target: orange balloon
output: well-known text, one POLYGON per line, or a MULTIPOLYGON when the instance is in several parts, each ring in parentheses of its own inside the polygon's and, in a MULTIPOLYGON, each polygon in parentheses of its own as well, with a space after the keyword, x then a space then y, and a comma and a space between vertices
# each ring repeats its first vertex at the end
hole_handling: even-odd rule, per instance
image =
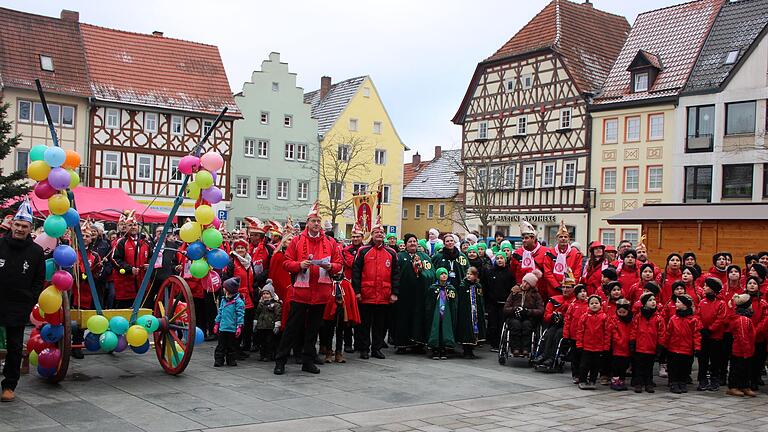
POLYGON ((81 159, 80 155, 76 152, 72 150, 66 150, 66 157, 65 161, 63 165, 65 168, 72 169, 77 169, 81 163, 81 159))

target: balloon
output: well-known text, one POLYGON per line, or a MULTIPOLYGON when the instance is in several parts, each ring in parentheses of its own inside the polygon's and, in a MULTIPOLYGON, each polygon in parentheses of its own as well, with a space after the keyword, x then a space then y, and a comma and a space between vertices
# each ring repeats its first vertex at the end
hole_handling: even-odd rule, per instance
POLYGON ((27 343, 27 352, 35 352, 39 353, 46 348, 54 346, 53 345, 45 342, 43 340, 39 333, 31 334, 29 339, 27 343))
POLYGON ((105 352, 109 352, 114 351, 117 346, 118 342, 118 336, 114 333, 108 330, 100 335, 99 340, 101 346, 101 350, 105 352))
POLYGON ((34 180, 39 181, 45 180, 48 176, 51 171, 50 166, 43 161, 33 161, 28 165, 27 172, 28 177, 34 180))
POLYGON ((85 347, 88 351, 92 352, 99 351, 100 347, 99 335, 89 332, 84 336, 84 343, 85 347))
POLYGON ((38 358, 38 362, 39 366, 48 369, 56 369, 58 365, 61 358, 61 351, 57 348, 46 348, 39 353, 38 358))
POLYGON ((194 341, 194 345, 197 345, 204 342, 204 338, 205 338, 204 332, 201 328, 197 327, 196 328, 195 338, 194 341))
POLYGON ((176 367, 182 360, 184 355, 184 352, 181 346, 178 342, 174 341, 175 351, 171 350, 171 363, 172 367, 176 367))
POLYGON ((197 222, 204 226, 211 224, 215 216, 213 209, 208 205, 199 205, 195 210, 195 217, 197 222))
POLYGON ((199 223, 195 222, 186 222, 181 228, 179 232, 179 236, 184 242, 189 243, 194 242, 199 239, 201 235, 202 229, 199 223))
POLYGON ((223 167, 224 163, 223 157, 217 152, 213 151, 210 151, 201 156, 200 160, 202 167, 211 172, 214 172, 219 170, 223 167))
POLYGON ((80 223, 80 218, 79 214, 76 209, 70 208, 62 215, 68 227, 73 228, 80 223))
POLYGON ((38 365, 38 353, 34 351, 30 351, 28 355, 29 363, 32 366, 37 367, 38 365))
POLYGON ((121 316, 115 316, 109 320, 109 330, 118 335, 123 335, 128 329, 130 325, 127 319, 121 316))
POLYGON ((215 217, 211 224, 214 228, 219 229, 220 229, 221 225, 221 221, 217 218, 219 217, 215 217))
POLYGON ((66 231, 67 227, 66 221, 63 217, 55 215, 49 215, 46 219, 43 225, 44 233, 50 238, 54 239, 63 236, 66 231))
POLYGON ((38 301, 41 310, 46 314, 52 314, 56 312, 61 308, 62 300, 62 296, 61 292, 57 290, 54 286, 49 286, 40 293, 38 301))
POLYGON ((40 376, 45 378, 49 378, 53 377, 56 373, 57 369, 55 368, 44 368, 40 365, 37 366, 37 371, 40 376))
POLYGON ((206 253, 206 248, 204 244, 200 241, 196 241, 189 244, 186 251, 187 258, 191 260, 198 260, 204 257, 206 253))
POLYGON ((215 269, 222 269, 226 267, 229 263, 229 256, 226 252, 221 249, 216 248, 211 250, 207 253, 206 258, 208 264, 215 269))
POLYGON ((77 255, 73 248, 68 245, 60 245, 55 248, 53 253, 53 257, 55 261, 58 266, 64 268, 68 268, 72 267, 75 263, 77 259, 77 255))
POLYGON ((150 343, 148 339, 143 345, 136 347, 131 346, 132 351, 137 354, 142 354, 147 353, 150 347, 150 343))
POLYGON ((187 192, 187 196, 191 199, 196 200, 200 197, 201 191, 199 186, 198 184, 194 182, 190 182, 188 185, 187 192))
POLYGON ((60 167, 58 167, 51 170, 47 177, 49 183, 54 189, 59 190, 63 190, 67 188, 70 184, 72 179, 68 171, 60 167))
POLYGON ((33 309, 30 313, 29 319, 32 324, 36 327, 38 327, 44 324, 46 319, 42 316, 44 315, 41 310, 40 312, 39 305, 36 304, 33 308, 33 309))
POLYGON ((192 276, 196 278, 202 278, 206 276, 210 270, 209 266, 205 259, 201 259, 193 262, 191 265, 189 270, 192 276))
POLYGON ((202 191, 202 198, 206 201, 212 204, 215 204, 219 202, 223 199, 223 195, 222 190, 215 186, 212 186, 202 191))
POLYGON ((212 249, 217 248, 221 245, 223 241, 223 237, 220 231, 214 228, 208 228, 203 231, 201 237, 203 242, 207 247, 212 249))
POLYGON ((40 336, 42 340, 48 343, 56 343, 63 337, 64 333, 64 329, 63 325, 59 325, 45 324, 42 328, 40 332, 40 336))
POLYGON ((72 170, 76 169, 80 165, 81 161, 80 155, 76 152, 72 150, 66 150, 65 155, 65 160, 63 164, 64 168, 72 170))
POLYGON ((204 170, 200 170, 195 175, 195 183, 199 186, 202 191, 212 186, 214 181, 212 176, 210 172, 204 170))
POLYGON ((66 153, 62 148, 58 147, 48 147, 45 151, 44 156, 44 160, 49 166, 54 167, 59 167, 65 162, 66 158, 66 153))
MULTIPOLYGON (((45 280, 50 281, 53 275, 56 270, 56 266, 53 258, 48 258, 45 262, 46 273, 45 280)), ((45 249, 49 249, 45 247, 39 242, 37 240, 44 236, 46 239, 50 239, 55 242, 55 239, 52 239, 45 234, 44 233, 35 238, 35 243, 36 243, 45 249)))
POLYGON ((57 194, 48 199, 48 206, 51 214, 58 215, 62 215, 67 212, 70 208, 70 202, 66 195, 61 194, 57 194))
POLYGON ((151 315, 144 315, 139 317, 137 321, 137 325, 138 325, 145 329, 145 332, 152 333, 158 330, 159 326, 159 321, 155 316, 151 315))
POLYGON ((123 352, 128 346, 127 339, 126 341, 125 335, 119 335, 117 345, 114 350, 116 352, 123 352))
POLYGON ((190 155, 188 155, 181 158, 178 165, 178 170, 182 173, 186 175, 190 175, 198 171, 200 167, 200 158, 190 155))
POLYGON ((55 195, 58 191, 50 185, 47 178, 38 182, 34 187, 34 192, 37 197, 41 199, 46 200, 55 195))
POLYGON ((43 161, 45 152, 48 147, 43 144, 39 144, 32 147, 29 154, 30 161, 43 161))
POLYGON ((141 325, 136 324, 130 327, 125 334, 126 339, 129 345, 133 347, 138 347, 142 346, 146 342, 148 342, 148 334, 146 329, 141 325))
POLYGON ((46 314, 45 317, 45 321, 50 324, 53 325, 58 325, 62 324, 63 316, 61 308, 60 310, 51 314, 46 314))
POLYGON ((51 279, 52 284, 60 291, 67 291, 71 288, 73 283, 73 279, 72 275, 68 272, 61 270, 56 271, 51 279))
POLYGON ((92 333, 98 335, 102 334, 107 330, 109 326, 109 322, 105 316, 99 315, 94 315, 89 318, 86 324, 87 329, 92 333))
POLYGON ((81 181, 79 175, 76 171, 72 170, 67 170, 70 176, 70 180, 69 189, 73 189, 79 185, 81 181))

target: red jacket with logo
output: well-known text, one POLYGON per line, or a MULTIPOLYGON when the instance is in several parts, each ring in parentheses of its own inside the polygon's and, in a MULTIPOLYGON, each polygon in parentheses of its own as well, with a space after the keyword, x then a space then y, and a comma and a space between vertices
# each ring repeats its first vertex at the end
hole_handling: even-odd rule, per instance
POLYGON ((360 304, 389 304, 391 294, 398 295, 400 273, 398 268, 397 253, 384 243, 377 245, 370 245, 362 246, 358 251, 354 263, 352 273, 352 286, 356 294, 361 294, 360 304))
POLYGON ((727 285, 728 279, 726 270, 719 270, 717 267, 713 266, 709 270, 703 277, 707 278, 711 277, 720 280, 724 288, 727 285))
POLYGON ((587 299, 583 300, 574 299, 570 304, 564 318, 563 338, 576 340, 578 325, 583 315, 587 313, 588 309, 587 299))
POLYGON ((588 262, 582 277, 581 283, 586 285, 587 289, 587 294, 590 296, 602 291, 602 273, 603 267, 602 262, 598 263, 594 267, 590 267, 589 262, 588 262))
POLYGON ((633 321, 625 322, 617 317, 611 319, 612 323, 611 342, 613 356, 628 357, 631 355, 629 348, 629 344, 631 337, 632 327, 633 321))
POLYGON ((113 259, 115 263, 116 273, 114 282, 115 288, 115 300, 134 300, 138 292, 142 280, 147 270, 142 267, 148 263, 151 252, 151 247, 147 241, 138 237, 135 239, 130 236, 125 236, 117 242, 113 255, 113 259), (132 273, 132 267, 140 268, 138 274, 134 276, 132 273), (120 274, 120 269, 125 270, 124 274, 120 274))
POLYGON ((577 347, 589 352, 599 352, 609 350, 611 342, 611 322, 607 315, 601 311, 593 312, 590 310, 581 317, 577 329, 577 347))
POLYGON ((727 319, 728 313, 726 303, 721 299, 716 297, 713 301, 705 297, 700 301, 696 310, 696 314, 701 322, 702 328, 710 331, 710 339, 717 340, 722 340, 727 324, 727 319))
POLYGON ((302 233, 292 239, 286 251, 283 268, 292 275, 292 289, 290 295, 292 301, 299 303, 318 305, 327 303, 333 291, 333 285, 330 276, 342 271, 342 260, 335 242, 320 232, 317 237, 311 237, 306 229, 302 233), (301 262, 305 260, 320 260, 330 256, 330 272, 321 272, 321 267, 313 264, 305 270, 301 270, 301 262), (308 277, 308 283, 303 283, 304 277, 308 277), (323 273, 328 273, 327 279, 323 273))
MULTIPOLYGON (((639 266, 636 264, 634 268, 631 269, 622 264, 618 272, 618 280, 622 287, 622 296, 627 300, 634 301, 630 296, 633 291, 633 287, 637 285, 640 279, 639 266)), ((642 292, 638 296, 639 300, 639 296, 642 292)))
POLYGON ((630 338, 636 345, 635 352, 645 354, 656 354, 658 345, 662 344, 665 339, 666 327, 661 315, 658 311, 649 318, 646 318, 640 313, 634 316, 630 338))
MULTIPOLYGON (((525 248, 520 247, 512 253, 512 258, 509 267, 515 278, 516 283, 521 283, 524 276, 534 270, 531 268, 523 268, 524 263, 522 261, 525 248)), ((535 252, 531 252, 533 260, 533 267, 544 273, 545 267, 545 261, 550 260, 546 255, 548 248, 537 243, 538 249, 535 249, 535 252)), ((548 293, 548 284, 545 278, 542 277, 537 285, 537 290, 541 293, 548 293)))
POLYGON ((768 337, 768 302, 762 299, 758 299, 753 297, 752 302, 753 314, 751 318, 755 328, 755 335, 756 343, 765 342, 768 337))
POLYGON ((544 322, 547 324, 551 323, 552 313, 558 313, 562 314, 562 318, 564 319, 570 305, 576 299, 572 296, 566 299, 563 295, 557 295, 549 298, 546 305, 544 315, 544 322))
POLYGON ((693 355, 695 351, 701 350, 701 324, 698 318, 694 314, 687 316, 681 317, 676 314, 670 318, 667 326, 664 345, 669 352, 684 355, 693 355))
MULTIPOLYGON (((543 275, 547 282, 547 284, 550 289, 550 296, 554 296, 560 291, 555 289, 563 284, 564 274, 554 274, 558 253, 558 244, 554 247, 547 251, 544 263, 543 275)), ((573 273, 574 278, 577 282, 581 279, 582 273, 582 266, 583 256, 579 250, 572 247, 566 256, 566 265, 573 273)), ((564 272, 566 269, 560 269, 559 272, 564 272)))
POLYGON ((745 316, 735 314, 729 325, 730 332, 733 336, 732 354, 734 357, 745 358, 749 358, 753 356, 755 352, 755 328, 751 319, 745 316))
POLYGON ((230 263, 227 267, 226 278, 235 277, 240 277, 240 285, 238 290, 245 304, 245 309, 250 309, 254 308, 254 273, 252 265, 247 268, 242 264, 237 257, 231 257, 230 263))
POLYGON ((343 262, 344 268, 344 277, 351 281, 352 277, 352 270, 355 258, 358 251, 363 245, 355 247, 355 246, 351 244, 343 248, 342 253, 343 262))
POLYGON ((623 292, 623 296, 632 303, 639 301, 644 291, 644 287, 646 282, 641 280, 640 280, 627 289, 623 284, 622 286, 623 292))

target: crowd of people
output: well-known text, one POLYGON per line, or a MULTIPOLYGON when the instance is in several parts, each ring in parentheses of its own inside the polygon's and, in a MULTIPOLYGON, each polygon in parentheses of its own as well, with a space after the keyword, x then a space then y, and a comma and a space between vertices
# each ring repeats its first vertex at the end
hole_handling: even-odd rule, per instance
MULTIPOLYGON (((490 244, 480 241, 476 232, 460 236, 431 229, 426 237, 386 235, 380 219, 366 233, 356 225, 348 243, 334 238, 333 228, 323 223, 315 204, 304 225, 246 218, 247 229, 229 233, 222 227, 223 247, 231 256, 229 266, 200 280, 191 276, 184 245, 171 230, 152 269, 148 264, 162 227, 149 236, 130 212, 121 216, 115 231, 105 231, 103 223, 82 223, 82 234, 97 292, 103 308, 131 308, 146 272, 152 272, 151 286, 142 302, 151 302, 163 281, 176 274, 186 280, 194 299, 197 322, 208 341, 217 340, 213 366, 236 366, 238 361, 258 355, 258 361, 274 362, 274 374, 284 375, 290 357, 307 373, 320 374, 319 364, 348 362, 346 356, 356 352, 361 359, 385 358, 384 349, 392 346, 397 354, 427 354, 430 359, 477 358, 477 347, 487 345, 492 352, 526 359, 540 370, 551 371, 557 362, 570 362, 573 382, 586 391, 600 383, 613 389, 655 392, 654 366, 674 394, 687 392, 694 360, 698 360, 697 391, 716 391, 724 384, 730 396, 755 396, 763 382, 768 334, 768 303, 764 300, 768 286, 768 251, 746 256, 743 270, 728 252, 717 253, 706 271, 693 253, 671 254, 659 265, 650 262, 642 239, 636 246, 624 240, 616 248, 593 241, 586 249, 572 240, 563 223, 557 234, 557 244, 550 248, 538 241, 536 231, 528 222, 521 222, 522 245, 516 247, 499 232, 490 244)), ((6 283, 0 291, 0 325, 6 326, 9 353, 4 371, 3 400, 12 399, 18 376, 23 326, 44 281, 34 277, 10 289, 6 283)), ((3 222, 10 232, 0 237, 0 276, 15 280, 21 275, 40 273, 30 260, 14 267, 22 247, 43 264, 47 251, 32 241, 32 216, 18 215, 3 222)), ((90 309, 94 304, 81 261, 71 302, 73 308, 90 309)), ((72 357, 82 358, 82 332, 74 332, 72 357)))

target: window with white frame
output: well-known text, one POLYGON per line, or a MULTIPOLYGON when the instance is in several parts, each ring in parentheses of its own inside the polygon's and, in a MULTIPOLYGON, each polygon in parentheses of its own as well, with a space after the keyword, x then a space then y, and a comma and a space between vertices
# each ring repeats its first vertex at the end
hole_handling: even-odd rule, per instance
POLYGON ((639 192, 639 167, 625 167, 624 172, 624 192, 639 192))
POLYGON ((331 200, 336 201, 341 201, 343 198, 343 184, 340 182, 329 182, 329 195, 331 200))
POLYGON ((111 129, 115 129, 119 128, 120 118, 120 110, 113 108, 108 108, 106 111, 106 128, 111 129))
POLYGON ((32 118, 32 101, 19 100, 18 105, 18 109, 17 120, 22 123, 31 122, 32 118))
POLYGON ((408 217, 408 208, 404 207, 402 209, 402 219, 407 219, 408 217))
POLYGON ((626 117, 626 128, 625 141, 630 142, 635 142, 640 140, 640 126, 641 122, 639 116, 635 116, 631 117, 626 117))
POLYGON ((622 240, 626 240, 630 242, 634 245, 636 245, 638 241, 639 237, 638 230, 636 229, 623 229, 622 232, 622 240))
POLYGON ((349 118, 349 123, 348 127, 350 131, 357 131, 358 129, 358 119, 352 118, 350 120, 349 118))
POLYGON ((515 166, 514 164, 510 164, 506 166, 505 171, 505 186, 508 188, 514 188, 515 184, 515 166))
POLYGON ((16 150, 16 164, 15 169, 18 171, 25 171, 28 169, 29 161, 29 150, 16 150))
POLYGON ((535 165, 531 164, 532 165, 523 165, 523 169, 522 188, 533 188, 535 185, 535 165))
POLYGON ((663 188, 663 166, 649 166, 648 169, 647 188, 648 192, 661 192, 663 188))
POLYGON ((605 119, 603 122, 603 142, 606 144, 614 144, 618 142, 618 119, 614 118, 609 119, 605 119))
POLYGON ((428 204, 427 209, 427 218, 429 219, 433 219, 434 215, 434 205, 432 204, 428 204))
POLYGON ((278 92, 279 90, 279 83, 277 82, 272 82, 272 91, 274 92, 278 92))
POLYGON ((258 156, 259 158, 263 158, 265 159, 269 157, 269 140, 258 140, 257 142, 257 146, 258 156))
POLYGON ((244 144, 244 156, 247 157, 255 157, 255 140, 251 139, 245 139, 244 144))
POLYGON ((441 218, 445 218, 446 216, 446 207, 445 203, 440 203, 439 206, 439 217, 441 218))
POLYGON ((375 152, 375 164, 380 165, 385 165, 386 163, 386 150, 380 149, 376 149, 375 152))
POLYGON ((390 204, 391 189, 391 185, 383 185, 382 188, 382 198, 381 200, 382 204, 390 204))
POLYGON ((278 180, 277 185, 277 200, 286 200, 289 198, 289 194, 290 180, 278 180))
POLYGON ((183 174, 179 171, 178 167, 180 162, 180 158, 174 157, 170 159, 171 170, 170 181, 173 183, 180 183, 183 178, 183 174))
POLYGON ((647 72, 639 73, 634 74, 634 91, 637 92, 648 91, 648 84, 649 76, 647 72))
POLYGON ((202 123, 202 135, 204 135, 208 133, 212 127, 213 125, 213 120, 203 120, 202 123))
POLYGON ((542 187, 554 187, 555 183, 555 162, 550 162, 542 164, 543 177, 542 178, 542 187))
POLYGON ((649 117, 649 140, 662 140, 664 137, 664 114, 650 114, 649 117))
POLYGON ((576 183, 576 171, 577 161, 565 161, 563 164, 563 169, 562 186, 574 186, 576 183))
POLYGON ((284 115, 284 127, 291 128, 293 125, 293 116, 291 115, 284 115))
POLYGON ((356 195, 361 195, 366 194, 368 186, 368 184, 366 183, 353 183, 353 194, 356 195))
POLYGON ((285 143, 284 156, 285 160, 294 160, 295 158, 295 144, 291 143, 285 143))
POLYGON ((600 231, 601 243, 605 245, 615 245, 616 241, 616 236, 615 229, 601 229, 600 231))
POLYGON ((488 171, 486 167, 478 167, 477 170, 477 179, 476 181, 479 187, 484 187, 488 182, 488 171))
POLYGON ((144 115, 144 129, 146 132, 153 133, 157 132, 157 119, 158 121, 157 113, 153 113, 145 112, 144 115))
POLYGON ((521 116, 517 118, 517 122, 516 135, 522 136, 527 134, 527 116, 521 116))
POLYGON ((150 155, 137 155, 137 173, 136 178, 139 180, 152 180, 152 173, 153 157, 150 155))
POLYGON ((236 184, 236 197, 247 198, 249 193, 249 177, 237 177, 236 184))
POLYGON ((339 161, 341 161, 348 162, 350 157, 351 147, 352 146, 346 145, 339 145, 337 151, 337 157, 339 161))
POLYGON ((415 204, 415 209, 414 211, 415 215, 415 219, 419 219, 421 216, 421 205, 419 204, 415 204))
POLYGON ((307 145, 305 144, 296 144, 296 160, 299 161, 306 161, 307 159, 307 145))
POLYGON ((257 179, 256 198, 263 199, 267 199, 269 196, 269 179, 257 179))
POLYGON ((74 125, 75 111, 75 107, 71 106, 66 106, 62 106, 62 119, 61 124, 65 127, 73 127, 74 125))
POLYGON ((171 116, 171 134, 174 135, 182 135, 183 131, 183 117, 179 116, 171 116))
POLYGON ((571 129, 572 112, 572 108, 562 108, 560 111, 559 125, 559 129, 571 129))
POLYGON ((521 78, 522 88, 525 89, 530 89, 532 86, 533 82, 533 78, 532 74, 523 74, 521 78))
POLYGON ((734 50, 727 52, 727 53, 725 57, 724 64, 724 65, 728 65, 733 64, 736 62, 739 52, 739 50, 734 50))
POLYGON ((301 201, 305 201, 308 200, 309 185, 309 181, 298 181, 297 184, 297 200, 301 201))
POLYGON ((616 193, 617 177, 617 173, 616 168, 604 168, 602 172, 602 193, 616 193))
POLYGON ((120 170, 120 153, 106 152, 103 155, 102 176, 106 178, 119 178, 120 170))
POLYGON ((486 121, 480 121, 478 124, 478 139, 487 139, 488 135, 487 133, 488 131, 488 122, 486 121))
POLYGON ((363 93, 363 97, 368 98, 370 97, 370 88, 368 87, 364 87, 363 90, 362 95, 363 93))
POLYGON ((269 124, 269 112, 265 111, 261 111, 260 114, 260 123, 263 124, 269 124))
POLYGON ((45 114, 42 103, 38 102, 34 102, 33 107, 33 122, 39 124, 46 124, 46 119, 45 114))
POLYGON ((374 121, 373 124, 373 133, 376 134, 381 134, 382 132, 382 122, 378 121, 374 121))
POLYGON ((54 125, 59 125, 60 123, 60 114, 61 106, 56 104, 49 104, 48 106, 51 119, 54 125))

